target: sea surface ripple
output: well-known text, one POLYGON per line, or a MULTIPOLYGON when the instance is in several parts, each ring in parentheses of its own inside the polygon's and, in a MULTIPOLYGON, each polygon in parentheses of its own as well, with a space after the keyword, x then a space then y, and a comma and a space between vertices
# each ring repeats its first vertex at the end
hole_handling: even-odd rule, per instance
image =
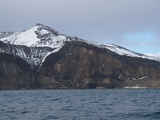
POLYGON ((73 89, 71 90, 8 90, 0 91, 0 120, 160 120, 160 90, 154 90, 146 89, 142 90, 126 89, 115 89, 111 90, 105 89, 100 89, 78 90, 73 89))

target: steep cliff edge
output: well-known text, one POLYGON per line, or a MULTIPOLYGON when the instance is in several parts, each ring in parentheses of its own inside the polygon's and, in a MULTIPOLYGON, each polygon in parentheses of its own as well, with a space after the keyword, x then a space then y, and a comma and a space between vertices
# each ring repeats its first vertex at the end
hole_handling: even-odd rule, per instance
POLYGON ((37 88, 37 72, 36 67, 31 66, 26 62, 22 59, 16 56, 8 54, 2 53, 0 53, 0 89, 30 89, 37 88))
POLYGON ((71 41, 72 42, 67 42, 59 52, 52 54, 48 56, 39 70, 40 74, 44 77, 49 78, 58 84, 53 84, 53 88, 59 87, 66 88, 123 88, 127 86, 135 86, 137 85, 149 88, 160 88, 160 62, 146 59, 133 57, 123 56, 117 54, 109 50, 103 48, 99 48, 95 46, 92 46, 88 44, 83 42, 71 41))

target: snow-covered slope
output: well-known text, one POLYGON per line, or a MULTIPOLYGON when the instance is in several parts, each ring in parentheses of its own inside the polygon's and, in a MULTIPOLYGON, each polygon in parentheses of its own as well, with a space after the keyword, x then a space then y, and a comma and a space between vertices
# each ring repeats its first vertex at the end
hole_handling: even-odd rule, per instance
POLYGON ((41 64, 49 54, 56 52, 58 52, 65 43, 65 41, 80 41, 88 43, 88 44, 96 46, 100 48, 105 48, 116 53, 120 55, 124 55, 132 57, 138 57, 153 60, 160 61, 160 58, 158 58, 152 57, 137 53, 134 52, 119 46, 112 44, 103 44, 87 41, 76 37, 72 37, 61 34, 55 30, 49 27, 45 26, 41 24, 37 24, 37 25, 33 27, 28 30, 17 32, 4 32, 0 33, 0 41, 2 41, 4 43, 11 44, 10 47, 6 47, 5 49, 1 47, 0 48, 0 52, 4 52, 17 55, 18 56, 19 56, 28 62, 28 63, 36 65, 41 64))

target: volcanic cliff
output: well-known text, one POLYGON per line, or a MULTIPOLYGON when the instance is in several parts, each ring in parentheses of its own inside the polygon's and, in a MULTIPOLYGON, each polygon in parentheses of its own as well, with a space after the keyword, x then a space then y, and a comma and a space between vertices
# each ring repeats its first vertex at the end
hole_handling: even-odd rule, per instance
POLYGON ((112 44, 104 44, 96 43, 84 40, 77 37, 73 37, 64 35, 49 27, 45 26, 41 24, 37 24, 36 26, 30 29, 25 31, 15 32, 4 32, 0 33, 0 89, 43 89, 86 88, 130 88, 134 87, 147 88, 160 88, 160 59, 152 57, 137 53, 116 45, 112 44))

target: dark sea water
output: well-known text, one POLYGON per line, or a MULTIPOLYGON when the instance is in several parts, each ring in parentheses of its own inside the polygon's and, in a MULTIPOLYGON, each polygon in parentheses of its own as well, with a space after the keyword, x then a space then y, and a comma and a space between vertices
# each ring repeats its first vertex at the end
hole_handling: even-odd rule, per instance
POLYGON ((0 120, 160 120, 160 90, 154 90, 146 89, 142 90, 138 89, 139 90, 123 89, 115 89, 111 90, 105 89, 94 89, 90 90, 20 90, 4 91, 0 91, 0 120))

